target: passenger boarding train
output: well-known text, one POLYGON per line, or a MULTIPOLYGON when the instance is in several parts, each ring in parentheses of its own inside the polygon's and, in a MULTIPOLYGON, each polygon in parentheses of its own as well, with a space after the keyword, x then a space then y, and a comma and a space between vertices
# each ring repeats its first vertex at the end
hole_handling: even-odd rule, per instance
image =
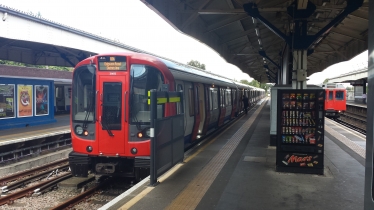
POLYGON ((167 87, 168 91, 183 91, 183 106, 179 103, 168 103, 157 106, 158 118, 184 113, 185 124, 184 133, 184 143, 185 148, 197 142, 203 137, 216 130, 231 120, 243 113, 243 104, 240 100, 244 94, 248 97, 250 104, 254 104, 266 95, 264 90, 235 82, 217 75, 186 65, 177 63, 145 54, 127 52, 123 53, 102 54, 90 57, 78 63, 74 70, 72 86, 71 121, 73 151, 69 154, 70 166, 74 176, 87 176, 89 170, 92 173, 138 177, 142 170, 149 168, 150 144, 149 130, 150 126, 150 107, 148 103, 148 91, 154 89, 161 91, 167 87))

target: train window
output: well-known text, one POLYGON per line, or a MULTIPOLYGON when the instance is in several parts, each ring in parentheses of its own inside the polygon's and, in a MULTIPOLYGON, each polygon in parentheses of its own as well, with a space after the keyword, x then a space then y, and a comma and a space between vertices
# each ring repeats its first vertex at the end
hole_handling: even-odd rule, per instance
POLYGON ((333 91, 329 91, 329 100, 333 100, 333 91))
MULTIPOLYGON (((95 103, 96 99, 95 90, 96 90, 95 83, 95 75, 90 72, 86 66, 82 66, 74 70, 73 81, 73 85, 74 89, 72 93, 72 120, 77 121, 92 122, 95 118, 95 103)), ((56 97, 57 95, 60 89, 56 89, 56 97)))
MULTIPOLYGON (((184 113, 183 106, 181 103, 182 102, 177 102, 177 114, 179 114, 184 113)), ((183 95, 183 88, 181 84, 178 84, 177 86, 177 90, 178 92, 182 92, 183 95)))
POLYGON ((342 91, 336 91, 335 99, 338 100, 344 100, 344 92, 342 91))
POLYGON ((218 108, 218 93, 216 88, 211 88, 211 95, 212 101, 211 99, 212 103, 212 110, 214 110, 218 108))
MULTIPOLYGON (((130 74, 130 116, 132 124, 150 124, 150 107, 148 104, 148 92, 152 89, 161 90, 162 84, 164 84, 164 80, 163 76, 159 70, 153 67, 144 65, 135 64, 131 65, 130 74)), ((157 105, 157 118, 162 118, 164 115, 164 105, 157 105)))
POLYGON ((225 107, 225 103, 224 98, 225 100, 224 95, 224 89, 221 88, 220 91, 220 105, 221 107, 225 107))
POLYGON ((226 106, 232 105, 231 104, 231 89, 226 89, 226 106))
POLYGON ((199 103, 200 105, 199 98, 199 90, 197 86, 195 89, 195 101, 197 102, 195 108, 195 113, 198 114, 199 114, 199 103))
POLYGON ((122 99, 122 83, 118 82, 104 82, 103 85, 103 93, 102 114, 102 129, 105 130, 121 130, 121 125, 122 119, 121 121, 122 105, 121 103, 122 99))
POLYGON ((195 115, 194 110, 194 102, 193 89, 191 88, 189 88, 189 93, 188 91, 189 97, 189 114, 190 116, 194 116, 195 115))
POLYGON ((213 109, 212 98, 212 90, 209 88, 208 92, 209 90, 209 95, 208 93, 209 97, 209 110, 212 110, 213 109))

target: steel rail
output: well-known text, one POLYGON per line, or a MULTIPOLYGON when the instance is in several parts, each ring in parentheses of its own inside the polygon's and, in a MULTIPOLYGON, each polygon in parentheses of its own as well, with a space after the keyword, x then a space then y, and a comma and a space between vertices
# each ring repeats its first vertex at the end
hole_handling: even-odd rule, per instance
POLYGON ((28 170, 24 171, 14 174, 4 177, 0 179, 0 185, 2 186, 6 185, 7 182, 16 180, 17 179, 33 174, 36 172, 48 169, 48 168, 57 166, 68 161, 68 158, 64 158, 66 159, 59 160, 49 164, 38 167, 28 170))
POLYGON ((80 194, 75 196, 68 200, 63 203, 62 203, 57 206, 50 209, 51 210, 57 210, 70 209, 74 206, 81 202, 83 202, 81 201, 88 198, 91 196, 108 182, 111 179, 106 179, 106 180, 100 183, 86 191, 80 194))
POLYGON ((71 176, 70 172, 66 174, 59 177, 56 177, 52 179, 44 181, 33 186, 31 186, 19 191, 5 196, 0 198, 0 206, 6 204, 10 204, 14 203, 14 200, 27 196, 31 196, 34 192, 34 190, 50 182, 65 176, 71 176))
POLYGON ((69 164, 66 164, 59 166, 49 170, 43 172, 38 174, 32 175, 29 177, 16 182, 10 184, 5 187, 1 188, 3 192, 5 191, 9 191, 20 187, 25 185, 33 181, 33 180, 37 180, 47 176, 49 174, 50 174, 55 171, 58 170, 66 168, 70 167, 69 166, 69 164))

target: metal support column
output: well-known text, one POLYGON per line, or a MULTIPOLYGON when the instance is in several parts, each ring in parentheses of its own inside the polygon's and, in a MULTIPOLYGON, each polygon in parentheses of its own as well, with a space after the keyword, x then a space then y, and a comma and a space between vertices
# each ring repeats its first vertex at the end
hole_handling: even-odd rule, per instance
POLYGON ((307 73, 307 50, 294 50, 293 53, 293 62, 292 81, 292 88, 295 89, 306 89, 307 87, 306 81, 307 73))

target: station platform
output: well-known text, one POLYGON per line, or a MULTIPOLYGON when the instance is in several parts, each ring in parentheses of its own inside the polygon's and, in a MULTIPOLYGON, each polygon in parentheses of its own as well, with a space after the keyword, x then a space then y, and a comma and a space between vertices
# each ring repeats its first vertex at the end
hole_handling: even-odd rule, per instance
POLYGON ((240 118, 226 129, 218 136, 208 142, 204 142, 186 155, 183 163, 177 165, 158 179, 159 183, 155 186, 149 186, 149 177, 143 180, 132 188, 99 209, 131 209, 135 210, 144 209, 223 209, 277 210, 299 210, 328 209, 353 210, 363 209, 364 201, 364 161, 365 149, 347 138, 341 139, 340 132, 336 126, 326 121, 325 134, 324 175, 319 175, 288 173, 283 173, 275 171, 276 153, 276 147, 268 147, 270 138, 270 104, 268 100, 261 104, 257 104, 248 114, 240 118))
POLYGON ((346 104, 349 105, 363 107, 367 108, 367 104, 356 102, 352 100, 348 101, 347 99, 346 104))
POLYGON ((18 128, 9 129, 5 130, 1 130, 0 135, 0 146, 11 144, 28 141, 57 135, 70 133, 70 115, 69 114, 65 115, 61 115, 55 116, 56 122, 48 124, 18 128))

